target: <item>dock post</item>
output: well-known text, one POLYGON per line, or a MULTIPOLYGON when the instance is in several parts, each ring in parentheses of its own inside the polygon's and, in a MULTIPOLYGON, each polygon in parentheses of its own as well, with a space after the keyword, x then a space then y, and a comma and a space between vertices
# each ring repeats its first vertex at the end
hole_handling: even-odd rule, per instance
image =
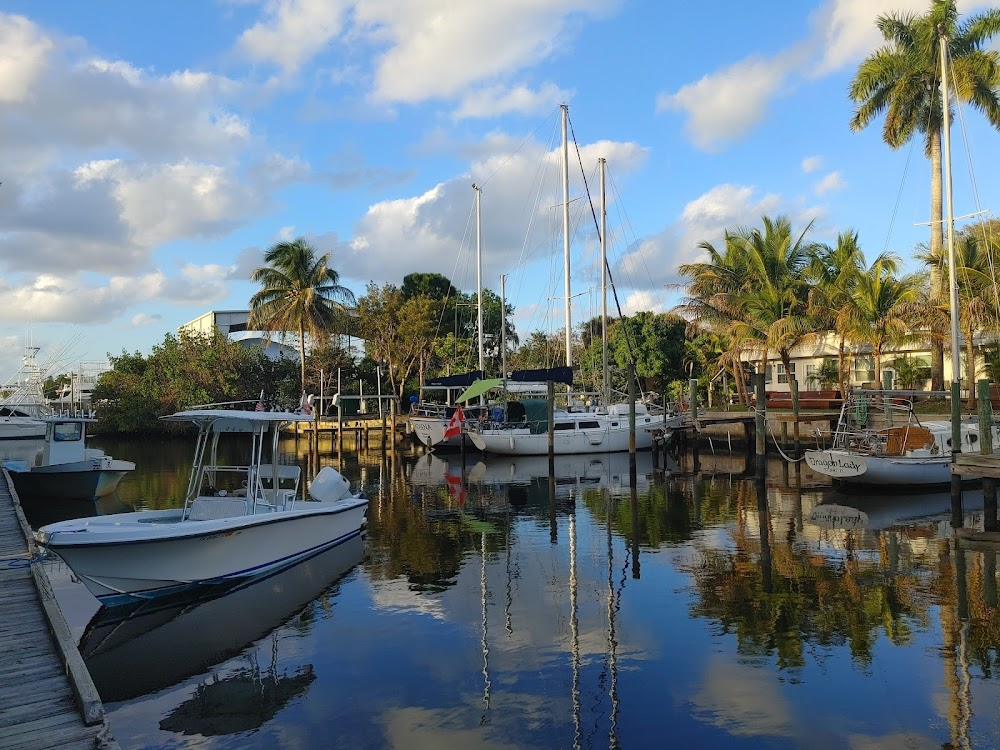
POLYGON ((961 415, 961 383, 953 381, 951 385, 952 450, 951 466, 952 470, 950 488, 951 514, 951 523, 954 528, 961 528, 964 524, 964 516, 962 492, 962 476, 955 472, 956 460, 961 451, 960 419, 961 415))
POLYGON ((801 454, 800 447, 800 415, 799 392, 797 378, 792 377, 790 381, 793 414, 794 418, 793 433, 793 454, 795 458, 799 458, 801 454))
POLYGON ((554 470, 553 466, 554 454, 554 381, 550 380, 546 381, 547 407, 547 441, 548 455, 550 462, 550 475, 554 470))
POLYGON ((762 478, 766 471, 766 426, 765 422, 766 412, 765 373, 756 373, 755 378, 755 395, 756 399, 755 430, 756 474, 762 478))
MULTIPOLYGON (((980 450, 983 455, 989 456, 993 454, 991 401, 989 393, 990 380, 981 378, 978 382, 978 409, 980 442, 980 450)), ((982 481, 982 485, 984 501, 984 531, 997 531, 999 527, 997 515, 997 491, 995 478, 986 476, 982 481)))

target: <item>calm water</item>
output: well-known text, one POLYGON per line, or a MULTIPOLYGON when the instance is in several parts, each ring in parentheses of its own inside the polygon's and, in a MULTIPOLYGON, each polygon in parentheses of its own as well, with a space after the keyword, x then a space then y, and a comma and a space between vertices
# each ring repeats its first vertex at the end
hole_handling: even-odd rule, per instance
MULTIPOLYGON (((775 462, 765 483, 740 478, 742 457, 703 455, 697 476, 688 457, 665 476, 640 454, 633 490, 626 455, 558 458, 553 482, 544 459, 440 458, 407 452, 390 461, 376 450, 344 455, 343 471, 371 497, 365 543, 341 547, 272 578, 215 599, 136 611, 102 609, 62 565, 48 562, 63 607, 106 705, 113 732, 123 747, 150 748, 605 748, 1000 748, 1000 634, 995 553, 957 552, 949 538, 947 495, 847 500, 817 486, 816 477, 775 462), (816 505, 835 501, 862 510, 858 513, 812 513, 816 505)), ((139 468, 96 512, 177 505, 193 447, 189 441, 124 443, 95 441, 115 456, 136 461, 139 468)), ((33 523, 95 511, 93 503, 54 507, 32 498, 25 504, 33 523)), ((283 448, 307 466, 306 444, 289 441, 283 448)), ((981 494, 971 494, 969 522, 980 523, 981 494)), ((330 450, 319 461, 339 465, 330 450)))

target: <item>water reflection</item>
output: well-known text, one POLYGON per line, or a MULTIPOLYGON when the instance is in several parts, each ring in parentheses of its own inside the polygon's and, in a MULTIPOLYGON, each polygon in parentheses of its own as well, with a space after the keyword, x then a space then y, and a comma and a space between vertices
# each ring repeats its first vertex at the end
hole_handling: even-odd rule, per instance
POLYGON ((363 559, 362 538, 357 537, 273 576, 244 585, 179 597, 97 610, 78 646, 104 702, 124 701, 162 690, 209 671, 212 675, 198 683, 194 696, 172 709, 160 727, 187 734, 221 734, 249 729, 269 719, 291 698, 303 692, 315 678, 312 664, 299 665, 290 673, 278 669, 277 652, 283 626, 304 634, 308 632, 308 618, 292 619, 321 594, 328 602, 337 596, 336 582, 363 559), (269 666, 261 668, 261 651, 269 666))
MULTIPOLYGON (((956 545, 950 532, 948 496, 849 497, 803 483, 797 471, 769 464, 765 482, 743 477, 743 458, 703 454, 697 468, 685 457, 668 473, 651 466, 649 454, 641 454, 633 479, 626 455, 557 458, 550 477, 547 460, 398 454, 366 451, 317 459, 343 462, 350 480, 364 483, 371 497, 367 560, 332 589, 337 601, 337 620, 318 627, 292 612, 322 607, 288 603, 239 638, 230 633, 277 593, 249 594, 242 608, 225 605, 206 622, 174 637, 170 629, 189 615, 148 613, 152 642, 131 646, 129 619, 93 625, 87 663, 95 659, 103 688, 119 691, 109 707, 115 729, 134 746, 174 746, 184 730, 210 736, 227 703, 248 706, 249 719, 237 708, 224 726, 243 732, 234 746, 501 747, 601 747, 884 748, 998 747, 1000 738, 992 710, 1000 698, 1000 617, 997 606, 997 549, 956 545), (181 669, 170 666, 184 639, 201 656, 181 669), (235 698, 253 680, 265 691, 252 701, 235 698), (229 679, 235 690, 210 688, 229 679)), ((981 493, 966 492, 967 523, 982 525, 981 493)), ((301 443, 291 443, 287 454, 308 460, 301 443)), ((296 602, 316 596, 304 586, 296 602)))

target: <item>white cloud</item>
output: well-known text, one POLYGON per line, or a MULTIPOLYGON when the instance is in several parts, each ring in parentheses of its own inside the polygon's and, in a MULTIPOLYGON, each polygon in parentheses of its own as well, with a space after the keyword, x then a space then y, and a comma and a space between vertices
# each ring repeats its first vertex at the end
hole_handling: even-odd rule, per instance
POLYGON ((89 163, 77 170, 77 174, 87 174, 90 181, 99 178, 108 185, 119 205, 121 220, 128 226, 130 239, 136 244, 147 247, 182 237, 209 236, 222 233, 260 212, 266 199, 222 166, 187 161, 170 164, 141 165, 116 162, 89 163))
POLYGON ((738 139, 765 118, 770 100, 779 94, 794 63, 793 55, 783 55, 773 59, 752 57, 705 76, 695 83, 685 85, 675 93, 658 95, 656 111, 671 110, 683 112, 687 117, 685 131, 694 145, 706 151, 714 151, 726 143, 738 139))
MULTIPOLYGON (((821 58, 812 73, 817 76, 825 75, 858 62, 885 42, 876 25, 877 18, 881 15, 890 14, 898 16, 926 14, 929 6, 927 0, 829 0, 814 15, 811 21, 819 40, 817 45, 822 51, 821 58)), ((990 7, 992 3, 981 0, 958 0, 957 5, 960 15, 966 15, 990 7)))
POLYGON ((135 315, 131 318, 130 325, 136 328, 146 327, 161 322, 163 316, 159 314, 154 314, 140 313, 135 315))
POLYGON ((844 189, 846 186, 846 182, 840 172, 836 171, 830 173, 817 183, 814 189, 817 195, 823 195, 829 192, 844 189))
POLYGON ((819 169, 822 165, 822 157, 818 156, 811 156, 803 159, 801 166, 803 172, 810 173, 819 169))
POLYGON ((453 116, 456 120, 470 118, 492 118, 512 112, 523 114, 537 114, 551 110, 556 102, 568 101, 572 94, 549 82, 537 91, 522 85, 509 88, 501 86, 489 87, 470 92, 463 99, 453 116))
POLYGON ((437 0, 411 0, 403 4, 393 0, 369 0, 356 6, 355 13, 357 24, 388 47, 376 67, 372 97, 377 102, 417 102, 432 98, 449 98, 458 96, 475 84, 500 80, 517 71, 527 69, 564 48, 582 17, 598 18, 612 12, 619 3, 602 0, 523 0, 494 3, 450 3, 446 8, 437 0))
MULTIPOLYGON (((523 268, 546 252, 558 217, 553 207, 561 202, 560 151, 547 149, 537 142, 528 142, 512 157, 506 137, 495 135, 487 140, 491 148, 476 151, 469 173, 439 184, 420 195, 375 203, 354 226, 353 238, 342 243, 325 238, 321 250, 333 250, 335 269, 350 268, 353 279, 398 283, 405 274, 416 271, 436 271, 449 277, 458 286, 471 287, 470 262, 474 257, 473 209, 474 205, 473 181, 482 184, 483 259, 485 284, 494 289, 500 273, 523 268)), ((616 180, 623 180, 648 158, 648 151, 637 144, 602 141, 580 146, 580 159, 594 171, 598 157, 605 157, 616 180)), ((582 199, 573 203, 574 223, 582 235, 594 235, 592 213, 582 199)), ((577 174, 571 176, 571 194, 576 198, 584 193, 577 174)), ((517 280, 508 279, 508 288, 514 290, 517 280)), ((596 200, 596 185, 590 184, 591 194, 596 200)))
POLYGON ((89 284, 78 277, 62 278, 50 275, 39 275, 29 284, 19 287, 0 281, 0 317, 12 322, 68 322, 84 324, 105 323, 121 315, 137 301, 147 302, 158 296, 163 287, 164 277, 159 272, 138 277, 112 277, 104 284, 89 284))
POLYGON ((272 0, 265 6, 265 19, 243 32, 239 40, 239 46, 251 59, 275 63, 287 72, 293 72, 324 48, 342 29, 344 13, 352 3, 336 0, 272 0))
POLYGON ((760 194, 754 186, 723 184, 713 188, 687 204, 679 219, 657 234, 644 238, 621 257, 616 273, 633 281, 632 286, 642 288, 637 279, 647 279, 657 288, 678 283, 682 280, 676 272, 680 265, 701 261, 705 253, 697 246, 704 241, 719 247, 725 231, 743 227, 759 226, 761 216, 787 215, 792 223, 793 232, 801 232, 809 222, 821 213, 814 207, 804 207, 777 194, 760 194))
POLYGON ((52 40, 44 35, 37 26, 25 17, 0 13, 0 103, 19 102, 29 98, 36 80, 40 76, 47 61, 48 54, 53 46, 52 40))

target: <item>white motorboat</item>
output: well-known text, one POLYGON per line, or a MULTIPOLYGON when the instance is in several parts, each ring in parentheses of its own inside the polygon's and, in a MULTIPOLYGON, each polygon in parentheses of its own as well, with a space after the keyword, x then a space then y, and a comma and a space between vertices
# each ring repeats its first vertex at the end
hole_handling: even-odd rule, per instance
POLYGON ((194 423, 200 428, 183 507, 68 520, 44 526, 35 533, 38 544, 61 557, 101 603, 113 604, 165 595, 196 586, 250 578, 283 569, 360 534, 365 521, 367 500, 351 491, 348 481, 332 467, 323 467, 309 485, 308 499, 299 498, 300 467, 278 463, 278 438, 287 424, 311 419, 302 413, 211 409, 195 409, 166 416, 165 420, 194 423), (225 434, 239 434, 250 439, 250 459, 244 466, 217 462, 219 438, 225 434))
POLYGON ((9 473, 19 494, 51 499, 95 499, 112 494, 124 476, 136 468, 133 462, 112 458, 99 449, 86 447, 86 425, 96 420, 84 417, 49 417, 40 421, 45 430, 43 444, 31 459, 7 459, 2 462, 9 473))
MULTIPOLYGON (((865 486, 934 487, 951 483, 952 439, 952 424, 950 420, 920 420, 913 410, 913 398, 896 391, 867 390, 853 392, 843 405, 830 448, 805 451, 805 461, 812 470, 836 480, 843 486, 865 486)), ((960 424, 961 451, 979 452, 980 428, 978 421, 968 420, 960 424)), ((996 426, 991 425, 992 446, 1000 449, 1000 435, 996 426)))

